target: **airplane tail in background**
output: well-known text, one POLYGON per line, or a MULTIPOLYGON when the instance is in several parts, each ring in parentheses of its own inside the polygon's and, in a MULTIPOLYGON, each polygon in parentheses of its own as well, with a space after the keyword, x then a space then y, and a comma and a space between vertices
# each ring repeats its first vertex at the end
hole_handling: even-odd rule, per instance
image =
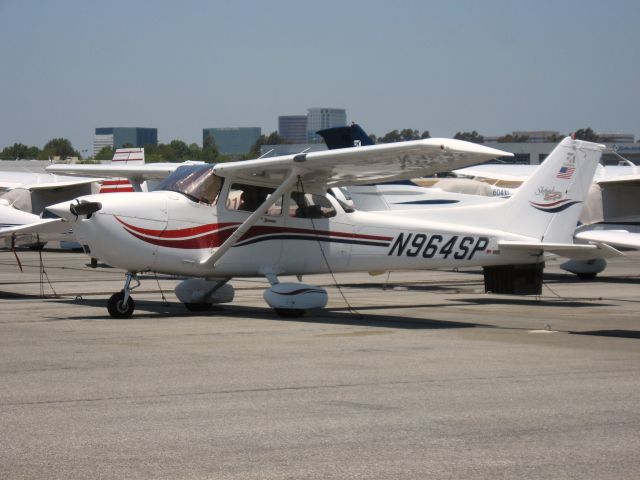
MULTIPOLYGON (((111 163, 119 165, 144 165, 145 159, 144 148, 122 148, 116 150, 112 159, 111 163)), ((111 179, 103 181, 100 188, 99 193, 110 193, 131 192, 135 191, 134 187, 128 179, 124 178, 118 179, 111 179)))
POLYGON ((596 169, 605 146, 599 144, 577 140, 567 137, 552 151, 542 164, 502 207, 501 216, 504 230, 538 239, 545 243, 572 243, 575 230, 596 169))
POLYGON ((112 159, 112 163, 131 165, 140 165, 145 163, 145 159, 144 148, 121 148, 116 150, 112 159))
POLYGON ((364 146, 375 145, 372 140, 360 126, 356 124, 352 124, 351 126, 333 127, 315 132, 323 138, 329 150, 359 146, 364 146))

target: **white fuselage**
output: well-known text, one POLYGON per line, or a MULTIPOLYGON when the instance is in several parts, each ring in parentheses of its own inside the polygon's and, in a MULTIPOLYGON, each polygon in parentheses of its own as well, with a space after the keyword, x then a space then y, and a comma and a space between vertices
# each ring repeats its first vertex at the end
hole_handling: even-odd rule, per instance
POLYGON ((129 193, 89 196, 80 200, 102 202, 102 208, 88 218, 81 218, 74 225, 74 232, 79 242, 90 250, 90 255, 111 265, 135 272, 148 271, 203 277, 220 277, 322 273, 330 270, 335 272, 428 269, 444 267, 533 263, 540 259, 528 255, 500 252, 497 246, 498 240, 520 240, 520 236, 499 231, 448 223, 442 220, 431 221, 424 212, 411 211, 346 213, 332 197, 328 196, 338 213, 332 218, 296 218, 288 215, 287 198, 280 215, 265 215, 220 259, 213 269, 200 264, 248 217, 248 213, 218 205, 206 205, 195 202, 178 193, 160 191, 148 193, 129 193))

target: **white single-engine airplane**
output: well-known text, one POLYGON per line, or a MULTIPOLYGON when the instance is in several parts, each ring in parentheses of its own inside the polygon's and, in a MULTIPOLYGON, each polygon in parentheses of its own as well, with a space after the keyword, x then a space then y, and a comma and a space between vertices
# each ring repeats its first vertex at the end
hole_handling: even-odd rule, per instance
POLYGON ((219 164, 182 166, 150 193, 121 193, 87 196, 48 207, 50 211, 73 222, 74 233, 88 254, 127 271, 124 289, 108 299, 108 310, 112 317, 129 318, 135 309, 131 282, 138 272, 151 271, 192 277, 177 286, 176 296, 191 310, 204 310, 212 304, 232 301, 234 288, 227 283, 232 277, 265 276, 271 285, 264 293, 265 302, 281 316, 300 316, 305 310, 325 307, 328 295, 324 289, 300 283, 280 283, 277 276, 333 272, 409 270, 475 266, 528 266, 541 275, 545 250, 576 258, 589 258, 597 249, 618 254, 615 249, 596 243, 580 245, 572 244, 573 232, 604 146, 566 138, 511 199, 496 204, 422 211, 356 212, 326 192, 329 188, 348 185, 369 184, 427 175, 510 154, 476 144, 451 139, 430 139, 219 164), (567 165, 573 169, 570 176, 558 175, 567 165))

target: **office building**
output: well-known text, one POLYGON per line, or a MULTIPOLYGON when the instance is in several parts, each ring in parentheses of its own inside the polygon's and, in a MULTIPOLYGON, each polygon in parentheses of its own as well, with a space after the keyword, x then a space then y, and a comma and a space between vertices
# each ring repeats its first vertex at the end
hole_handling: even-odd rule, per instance
POLYGON ((319 130, 335 127, 346 126, 346 109, 328 108, 308 108, 307 121, 307 143, 318 143, 323 142, 322 137, 321 137, 315 133, 319 130))
POLYGON ((211 128, 203 129, 203 146, 208 135, 214 138, 214 140, 219 152, 225 155, 242 155, 248 153, 251 148, 261 135, 261 127, 229 127, 225 128, 211 128))
POLYGON ((94 156, 104 147, 108 146, 114 149, 121 148, 125 146, 136 147, 143 147, 146 145, 158 145, 157 128, 123 127, 101 127, 95 128, 94 143, 94 156))
POLYGON ((278 135, 288 142, 294 144, 303 144, 307 143, 307 115, 287 115, 278 117, 278 135))

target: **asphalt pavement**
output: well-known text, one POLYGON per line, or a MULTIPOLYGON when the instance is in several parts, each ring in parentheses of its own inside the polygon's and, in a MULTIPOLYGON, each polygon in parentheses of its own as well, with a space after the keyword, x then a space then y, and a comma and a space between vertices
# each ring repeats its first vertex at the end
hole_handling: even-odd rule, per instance
POLYGON ((640 475, 640 341, 638 253, 614 261, 595 281, 583 282, 549 262, 541 297, 491 295, 483 292, 480 270, 395 273, 373 277, 366 274, 336 275, 341 292, 328 275, 305 277, 303 281, 329 289, 329 308, 298 319, 281 319, 267 308, 262 298, 265 279, 233 280, 237 296, 232 304, 204 313, 188 313, 173 295, 174 277, 147 275, 133 295, 138 307, 131 320, 111 320, 106 311, 106 298, 123 287, 123 272, 104 266, 91 270, 85 255, 52 251, 38 252, 18 252, 25 271, 21 273, 11 252, 0 251, 0 479, 423 479, 427 478, 482 479, 508 478, 637 479, 640 475))

